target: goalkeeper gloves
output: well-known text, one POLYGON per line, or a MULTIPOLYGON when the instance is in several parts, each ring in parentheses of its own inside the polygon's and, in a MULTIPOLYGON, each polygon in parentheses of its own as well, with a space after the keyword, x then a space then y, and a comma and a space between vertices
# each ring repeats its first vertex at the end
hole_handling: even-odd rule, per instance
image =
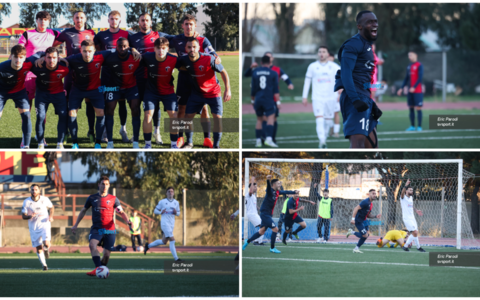
POLYGON ((355 108, 358 112, 362 112, 366 111, 369 107, 368 104, 360 100, 356 100, 352 102, 355 108))

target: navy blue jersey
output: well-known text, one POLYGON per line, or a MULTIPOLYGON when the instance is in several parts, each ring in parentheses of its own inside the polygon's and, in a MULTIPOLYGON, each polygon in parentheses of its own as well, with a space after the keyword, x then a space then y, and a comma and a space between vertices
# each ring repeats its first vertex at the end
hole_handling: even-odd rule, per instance
POLYGON ((364 222, 367 218, 368 214, 371 212, 373 205, 373 204, 370 200, 370 198, 367 198, 362 201, 361 201, 359 205, 360 205, 361 209, 357 211, 357 213, 355 217, 355 222, 364 222))
POLYGON ((90 91, 96 89, 100 87, 100 71, 103 63, 108 56, 117 53, 110 50, 104 50, 106 51, 95 52, 92 62, 85 62, 81 54, 77 54, 66 58, 69 63, 69 68, 72 73, 73 81, 73 85, 77 88, 83 91, 90 91))
POLYGON ((178 59, 175 55, 168 54, 165 60, 161 62, 156 59, 156 55, 153 51, 153 53, 146 53, 142 55, 142 63, 147 69, 148 76, 147 85, 147 89, 155 93, 162 95, 169 95, 174 93, 174 83, 173 73, 174 69, 179 67, 180 63, 179 64, 178 59))
POLYGON ((261 213, 264 214, 271 216, 273 215, 273 211, 280 195, 295 194, 295 192, 293 191, 275 191, 271 186, 270 180, 267 180, 267 184, 266 193, 264 200, 262 203, 260 210, 261 213))
POLYGON ((252 74, 251 91, 251 96, 255 96, 255 101, 273 101, 275 94, 279 93, 278 76, 276 72, 272 70, 268 67, 259 67, 254 70, 252 74))
POLYGON ((184 66, 193 79, 192 81, 194 86, 193 92, 201 96, 206 98, 210 98, 221 97, 221 90, 220 85, 215 72, 219 72, 223 71, 224 67, 220 64, 215 64, 215 57, 207 54, 199 53, 199 58, 195 61, 191 61, 188 56, 182 56, 178 58, 180 65, 184 66))
POLYGON ((371 42, 370 42, 357 34, 351 38, 344 42, 338 53, 338 58, 341 63, 341 70, 337 71, 335 87, 335 91, 341 88, 344 88, 346 93, 352 101, 358 100, 358 94, 363 94, 370 97, 370 86, 375 69, 375 60, 371 42))
POLYGON ((299 208, 299 202, 300 198, 294 199, 296 198, 292 197, 287 199, 287 209, 285 214, 285 218, 291 220, 295 219, 297 216, 298 215, 297 212, 290 214, 290 209, 291 209, 295 210, 299 208))
POLYGON ((51 94, 56 94, 64 91, 63 78, 69 73, 69 69, 64 62, 59 62, 54 70, 51 70, 46 67, 46 62, 44 62, 40 68, 39 68, 34 65, 30 71, 37 76, 36 81, 36 88, 43 91, 47 92, 51 94))
MULTIPOLYGON (((109 30, 101 31, 96 34, 94 38, 95 45, 99 47, 99 50, 108 50, 115 49, 118 39, 122 37, 128 39, 129 34, 126 30, 119 29, 119 32, 113 33, 109 30)), ((109 85, 110 79, 111 70, 107 66, 103 66, 101 73, 101 80, 103 85, 109 85)))
POLYGON ((125 58, 120 58, 117 51, 116 54, 108 55, 103 63, 103 66, 108 68, 110 75, 109 74, 110 81, 106 84, 111 87, 119 87, 120 89, 124 89, 133 87, 137 85, 136 80, 134 73, 140 65, 141 61, 136 61, 130 52, 125 58))
POLYGON ((88 197, 84 206, 87 209, 92 207, 92 229, 96 229, 115 230, 115 225, 113 219, 115 213, 114 209, 119 208, 121 209, 121 205, 119 199, 113 195, 107 194, 104 198, 98 193, 88 197))
POLYGON ((11 66, 12 60, 7 60, 1 63, 0 64, 0 93, 15 93, 20 91, 25 88, 25 80, 26 76, 33 66, 33 62, 36 60, 29 60, 34 56, 32 56, 24 62, 22 67, 18 70, 13 69, 11 66))
POLYGON ((75 55, 81 52, 81 43, 85 40, 90 40, 94 41, 95 33, 92 29, 86 29, 82 31, 79 31, 73 27, 72 28, 68 28, 61 32, 59 36, 56 39, 56 41, 65 42, 66 48, 67 56, 75 55))

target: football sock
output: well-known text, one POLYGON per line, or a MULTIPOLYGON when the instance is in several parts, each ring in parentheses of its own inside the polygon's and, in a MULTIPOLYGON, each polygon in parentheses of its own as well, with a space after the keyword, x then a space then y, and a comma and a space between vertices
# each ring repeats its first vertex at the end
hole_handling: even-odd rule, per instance
POLYGON ((362 246, 366 240, 368 238, 363 237, 361 238, 360 238, 357 244, 357 246, 358 248, 362 246))
POLYGON ((143 136, 144 134, 144 138, 145 142, 151 142, 152 137, 152 133, 144 133, 143 136))
POLYGON ((278 222, 278 229, 279 229, 278 233, 280 236, 282 232, 282 228, 283 222, 281 221, 281 217, 280 220, 278 222))
POLYGON ((251 238, 248 239, 247 242, 250 243, 255 240, 259 238, 261 235, 260 236, 259 232, 254 233, 251 237, 251 238))
POLYGON ((148 245, 149 248, 154 247, 161 245, 165 245, 164 244, 162 239, 158 239, 160 240, 157 240, 149 244, 148 245))
POLYGON ((411 125, 411 126, 415 126, 415 122, 414 118, 415 120, 414 108, 409 108, 410 113, 409 114, 411 125))
POLYGON ((132 116, 133 135, 133 140, 134 142, 138 142, 139 141, 140 123, 141 125, 140 116, 132 116))
POLYGON ((271 249, 274 249, 275 247, 275 242, 277 234, 276 232, 272 232, 271 239, 271 249))
POLYGON ((283 234, 283 240, 286 240, 288 235, 287 231, 286 233, 285 231, 283 234))
POLYGON ((423 115, 422 110, 417 110, 417 116, 418 126, 421 127, 422 125, 422 121, 423 115))
POLYGON ((272 138, 273 141, 274 126, 272 125, 266 125, 266 137, 269 138, 269 137, 272 138))
POLYGON ((305 228, 301 226, 299 226, 293 233, 294 235, 299 233, 301 231, 305 229, 306 227, 305 228))
POLYGON ((112 115, 105 115, 105 124, 107 135, 108 142, 113 141, 113 132, 114 120, 114 116, 112 115))
POLYGON ((21 113, 20 116, 22 119, 22 123, 23 141, 23 145, 26 146, 30 146, 30 140, 32 136, 32 122, 30 119, 30 112, 28 111, 21 113))
POLYGON ((405 243, 404 247, 408 247, 410 245, 414 238, 413 235, 409 235, 409 236, 406 242, 405 243))
POLYGON ((317 135, 320 141, 320 143, 324 144, 326 140, 326 138, 324 130, 324 121, 325 121, 323 117, 318 117, 320 118, 316 118, 316 125, 317 135))
MULTIPOLYGON (((128 101, 118 101, 119 107, 119 114, 120 122, 122 126, 125 126, 127 121, 127 113, 126 102, 128 101)), ((109 140, 110 142, 110 139, 109 140)))
POLYGON ((158 126, 155 127, 154 125, 154 133, 156 134, 160 132, 160 127, 158 126))
POLYGON ((331 126, 333 126, 333 120, 329 119, 325 119, 324 122, 325 132, 325 136, 326 140, 328 138, 331 126))
POLYGON ((211 137, 210 133, 211 129, 211 122, 201 122, 201 124, 204 134, 204 138, 209 138, 211 137))
POLYGON ((333 125, 334 131, 334 133, 339 133, 340 129, 340 124, 335 124, 333 125))
MULTIPOLYGON (((58 116, 59 118, 57 126, 57 143, 62 143, 65 137, 66 130, 67 128, 67 124, 66 113, 64 112, 63 114, 59 114, 58 116)), ((45 125, 44 126, 45 128, 45 125)))
POLYGON ((101 265, 101 261, 100 256, 92 256, 92 259, 96 267, 100 267, 101 265))
POLYGON ((36 137, 39 144, 41 144, 42 141, 43 143, 44 135, 44 129, 45 129, 43 121, 45 117, 45 112, 37 114, 37 117, 35 129, 36 129, 36 137))
POLYGON ((77 133, 78 129, 77 118, 76 116, 70 116, 68 120, 68 123, 71 135, 72 135, 72 142, 73 144, 77 143, 77 133))
POLYGON ((96 119, 95 129, 96 131, 96 143, 100 144, 101 142, 102 136, 105 129, 105 116, 97 116, 96 119))
POLYGON ((42 251, 41 253, 37 253, 37 257, 38 256, 40 261, 43 266, 47 266, 46 264, 44 252, 42 251))
POLYGON ((268 135, 267 125, 267 121, 262 121, 262 138, 265 139, 268 135))
POLYGON ((421 248, 418 237, 415 237, 413 238, 416 244, 417 249, 421 248))
POLYGON ((257 141, 258 140, 262 138, 262 129, 255 129, 256 137, 257 141))
POLYGON ((213 134, 214 140, 214 144, 213 142, 214 147, 219 147, 219 144, 222 136, 222 132, 214 132, 213 134))
POLYGON ((263 235, 261 235, 258 239, 254 240, 259 243, 263 242, 263 235))
POLYGON ((178 258, 176 251, 175 245, 175 241, 170 241, 170 245, 169 243, 170 250, 175 260, 179 259, 178 258))
POLYGON ((360 248, 357 246, 356 245, 355 250, 358 250, 360 248))
POLYGON ((187 143, 189 143, 193 144, 193 131, 189 131, 191 132, 185 132, 185 133, 187 139, 187 143))
POLYGON ((276 143, 276 133, 277 135, 278 124, 276 120, 274 123, 274 128, 272 138, 275 143, 276 143))
POLYGON ((170 134, 171 145, 177 144, 176 143, 178 139, 178 134, 170 134))
POLYGON ((156 127, 158 127, 160 123, 159 121, 161 116, 161 113, 159 111, 159 107, 156 106, 154 110, 153 119, 152 117, 153 123, 153 125, 156 127))
POLYGON ((354 232, 354 235, 359 238, 362 238, 362 234, 359 232, 354 232))
MULTIPOLYGON (((94 133, 95 125, 95 111, 93 106, 91 102, 86 102, 86 114, 88 121, 89 131, 90 133, 94 133)), ((100 133, 103 133, 103 129, 102 132, 100 133)))

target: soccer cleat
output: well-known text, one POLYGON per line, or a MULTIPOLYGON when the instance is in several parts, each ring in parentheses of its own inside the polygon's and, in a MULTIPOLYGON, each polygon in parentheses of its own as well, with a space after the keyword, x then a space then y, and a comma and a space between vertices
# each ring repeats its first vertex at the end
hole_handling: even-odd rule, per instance
POLYGON ((79 147, 78 143, 76 143, 72 145, 72 149, 79 149, 79 147))
POLYGON ((185 149, 192 149, 193 147, 193 143, 187 143, 189 144, 185 144, 180 148, 185 149))
POLYGON ((86 273, 86 275, 91 276, 96 276, 96 271, 98 267, 95 268, 95 269, 91 271, 86 273))
POLYGON ((178 144, 173 144, 175 145, 171 145, 171 149, 178 149, 180 148, 176 145, 178 144))
POLYGON ((407 252, 411 251, 407 248, 405 247, 404 247, 402 247, 403 250, 407 252))
POLYGON ((176 260, 174 261, 177 262, 183 262, 186 261, 179 258, 176 260))
POLYGON ((64 148, 63 144, 57 144, 56 150, 57 149, 64 149, 64 148))
POLYGON ((262 147, 262 142, 261 141, 257 141, 255 145, 255 147, 260 148, 262 147))
POLYGON ((102 149, 101 145, 97 143, 96 143, 94 148, 97 149, 102 149))
POLYGON ((25 146, 21 149, 30 149, 29 146, 25 146))
POLYGON ((327 147, 326 143, 320 143, 319 146, 320 149, 327 149, 327 147))
POLYGON ((177 146, 178 148, 182 148, 185 142, 184 143, 184 139, 183 137, 179 137, 177 140, 177 146))
POLYGON ((114 148, 113 145, 113 140, 112 142, 108 142, 107 147, 107 149, 113 149, 114 148))
POLYGON ((39 144, 38 145, 38 149, 44 149, 45 147, 43 143, 39 144))
POLYGON ((423 248, 422 249, 421 247, 416 249, 421 252, 426 252, 423 248))
POLYGON ((287 242, 291 242, 292 240, 292 238, 290 236, 287 240, 287 242))
POLYGON ((296 239, 299 240, 299 238, 297 234, 293 234, 293 237, 294 235, 296 239))
POLYGON ((213 143, 211 139, 207 137, 207 138, 204 139, 203 145, 204 147, 213 148, 213 143))
POLYGON ((93 133, 92 132, 88 132, 87 135, 91 143, 94 143, 95 141, 95 137, 93 133))
POLYGON ((152 147, 151 143, 149 144, 145 144, 144 149, 152 149, 152 147))
POLYGON ((422 127, 417 127, 416 131, 417 130, 418 131, 422 131, 422 127))
POLYGON ((316 242, 319 243, 323 242, 324 241, 323 238, 319 238, 321 237, 317 238, 316 242))
POLYGON ((158 133, 154 133, 155 141, 156 139, 156 144, 160 145, 164 145, 163 144, 162 138, 160 132, 156 132, 158 133))
POLYGON ((278 148, 278 146, 279 145, 275 144, 275 142, 266 140, 265 143, 265 145, 269 147, 278 148))
POLYGON ((249 241, 245 241, 243 247, 242 245, 242 250, 245 250, 249 243, 247 242, 249 241))
POLYGON ((353 252, 354 253, 364 253, 358 249, 354 249, 353 252))
POLYGON ((149 249, 149 244, 147 243, 145 243, 144 250, 144 255, 146 255, 146 254, 149 249))
POLYGON ((275 248, 272 249, 270 249, 270 252, 273 253, 279 254, 282 252, 280 251, 275 248))
POLYGON ((135 149, 139 149, 139 143, 137 142, 133 142, 133 144, 132 148, 135 149))
POLYGON ((407 131, 416 131, 416 128, 414 126, 410 126, 410 127, 405 130, 407 131))
POLYGON ((287 243, 285 239, 282 239, 283 244, 287 245, 287 243))
POLYGON ((132 140, 128 139, 127 131, 122 128, 121 128, 119 132, 119 134, 120 134, 122 138, 122 142, 125 143, 131 143, 131 141, 132 140))
POLYGON ((220 146, 215 146, 212 148, 216 149, 220 149, 220 146))
POLYGON ((346 237, 347 239, 350 235, 354 234, 353 230, 349 228, 348 232, 347 233, 346 237))
POLYGON ((49 259, 50 253, 49 252, 49 248, 45 247, 44 246, 45 258, 48 259, 49 259))
POLYGON ((106 134, 106 129, 105 129, 102 135, 101 142, 106 143, 108 142, 107 133, 106 134))
POLYGON ((47 271, 48 270, 48 266, 43 266, 43 271, 47 271))

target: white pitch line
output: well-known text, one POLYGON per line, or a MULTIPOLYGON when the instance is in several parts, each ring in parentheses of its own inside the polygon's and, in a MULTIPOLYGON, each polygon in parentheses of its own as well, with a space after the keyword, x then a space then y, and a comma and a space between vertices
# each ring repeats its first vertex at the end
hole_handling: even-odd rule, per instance
MULTIPOLYGON (((278 248, 295 248, 302 249, 306 248, 307 249, 326 250, 331 250, 329 249, 337 250, 352 251, 353 247, 354 249, 353 244, 351 249, 343 248, 335 248, 325 247, 327 248, 319 247, 311 247, 305 246, 307 247, 291 246, 287 246, 289 245, 285 246, 275 246, 278 248)), ((367 251, 383 252, 396 253, 403 253, 406 252, 402 250, 401 252, 399 251, 391 250, 375 249, 371 249, 369 247, 367 251)), ((415 253, 416 254, 424 254, 421 252, 419 252, 411 250, 411 252, 415 253)))
MULTIPOLYGON (((164 269, 110 269, 110 271, 164 271, 164 269)), ((74 271, 93 270, 90 268, 74 268, 76 269, 68 268, 49 268, 49 270, 55 270, 70 271, 74 271)), ((8 271, 27 270, 43 270, 40 268, 0 268, 0 271, 8 271)))
MULTIPOLYGON (((115 256, 112 258, 116 260, 119 259, 153 259, 165 259, 163 258, 168 257, 172 254, 168 253, 169 255, 161 256, 115 256)), ((72 259, 92 259, 91 256, 56 256, 52 257, 52 255, 49 259, 49 260, 54 259, 63 259, 67 258, 72 259)), ((37 260, 39 258, 36 256, 17 256, 19 257, 11 256, 0 256, 0 259, 33 259, 37 260)), ((231 258, 228 256, 186 256, 184 257, 193 258, 231 258)), ((234 257, 233 253, 231 256, 234 257)))
MULTIPOLYGON (((247 257, 243 256, 242 259, 274 260, 289 261, 312 262, 329 263, 352 264, 364 264, 387 265, 408 266, 427 267, 431 267, 427 264, 419 264, 397 263, 376 262, 366 261, 346 261, 324 260, 303 259, 283 258, 261 257, 247 257)), ((471 267, 451 266, 441 266, 443 267, 454 268, 469 269, 476 270, 480 270, 480 267, 471 267)))

